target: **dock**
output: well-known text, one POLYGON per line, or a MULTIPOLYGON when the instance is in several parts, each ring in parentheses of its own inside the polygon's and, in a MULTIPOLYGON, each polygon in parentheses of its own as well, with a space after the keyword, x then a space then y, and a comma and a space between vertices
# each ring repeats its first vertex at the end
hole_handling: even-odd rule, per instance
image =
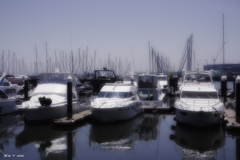
POLYGON ((91 116, 91 112, 90 110, 87 110, 83 111, 73 114, 71 119, 69 119, 66 117, 59 119, 58 119, 54 121, 53 120, 53 124, 60 125, 68 125, 73 124, 75 123, 83 120, 90 116, 91 116))
POLYGON ((143 111, 146 112, 151 113, 149 112, 154 113, 171 113, 174 109, 174 107, 159 106, 143 106, 141 107, 145 110, 143 111))
POLYGON ((237 123, 236 120, 236 114, 235 110, 231 109, 226 109, 224 110, 223 121, 225 125, 227 130, 239 130, 240 128, 240 123, 237 123))

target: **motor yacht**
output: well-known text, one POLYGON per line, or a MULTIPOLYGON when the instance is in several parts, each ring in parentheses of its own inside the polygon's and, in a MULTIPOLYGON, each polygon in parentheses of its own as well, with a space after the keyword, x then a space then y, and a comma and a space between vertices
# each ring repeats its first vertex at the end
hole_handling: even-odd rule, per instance
POLYGON ((100 91, 97 98, 92 102, 91 107, 92 116, 98 121, 107 122, 121 121, 129 119, 134 117, 143 111, 138 101, 137 92, 137 87, 135 87, 133 83, 114 82, 116 83, 106 83, 100 91))
POLYGON ((11 114, 9 113, 14 113, 18 112, 17 109, 16 105, 17 98, 17 94, 22 88, 23 87, 16 85, 18 84, 12 84, 5 78, 5 74, 3 74, 0 79, 0 115, 11 114))
POLYGON ((55 119, 61 118, 66 116, 67 114, 67 79, 70 78, 72 79, 72 113, 76 113, 85 110, 89 109, 89 106, 83 105, 81 105, 78 99, 76 88, 76 77, 71 73, 66 73, 55 72, 51 73, 41 73, 39 83, 33 92, 32 95, 31 99, 28 101, 23 102, 22 104, 18 106, 18 110, 22 111, 25 115, 28 121, 39 121, 55 119))
POLYGON ((224 106, 220 100, 212 80, 212 76, 211 72, 205 71, 193 71, 189 72, 183 72, 184 75, 183 82, 180 88, 180 100, 176 101, 174 106, 176 110, 176 118, 178 122, 196 126, 202 126, 215 125, 220 123, 221 119, 221 115, 223 114, 224 106), (205 81, 201 81, 204 77, 205 81), (192 78, 193 76, 194 74, 194 78, 192 78), (200 79, 200 81, 197 80, 200 79))
POLYGON ((161 88, 160 84, 156 75, 144 75, 144 74, 138 76, 138 96, 140 100, 142 106, 151 106, 149 107, 162 106, 163 104, 163 99, 165 95, 162 91, 161 88))

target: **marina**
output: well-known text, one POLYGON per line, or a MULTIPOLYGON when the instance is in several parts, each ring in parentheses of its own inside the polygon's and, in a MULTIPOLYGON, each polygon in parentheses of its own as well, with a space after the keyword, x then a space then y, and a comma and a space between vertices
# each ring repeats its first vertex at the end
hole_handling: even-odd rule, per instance
POLYGON ((0 18, 1 22, 0 39, 0 159, 49 160, 156 160, 240 160, 240 43, 239 29, 240 1, 229 2, 216 0, 206 1, 139 1, 63 1, 55 0, 23 1, 0 0, 0 18))
MULTIPOLYGON (((78 113, 72 114, 71 118, 65 117, 44 123, 27 123, 24 119, 24 114, 16 114, 4 115, 0 117, 1 123, 1 157, 13 157, 12 152, 16 156, 28 159, 48 159, 52 158, 63 159, 77 159, 81 158, 86 159, 104 158, 109 157, 114 158, 118 157, 128 159, 136 158, 141 159, 149 158, 156 159, 163 157, 165 158, 180 159, 184 158, 225 159, 231 158, 238 159, 237 149, 239 146, 239 133, 237 121, 231 119, 235 117, 232 108, 226 109, 224 111, 223 121, 217 125, 206 127, 191 126, 180 123, 176 121, 176 114, 173 106, 179 98, 178 96, 169 96, 166 94, 161 103, 161 106, 147 105, 142 105, 143 113, 123 121, 103 123, 95 119, 92 115, 90 110, 83 111, 78 113), (234 126, 238 130, 233 130, 231 126, 234 126)), ((217 90, 221 86, 221 82, 213 82, 217 90)), ((226 86, 230 88, 234 85, 229 81, 226 86)), ((81 104, 88 105, 92 102, 90 101, 81 104)), ((121 86, 128 86, 125 83, 121 86)), ((132 82, 129 82, 130 87, 132 82)), ((229 100, 235 100, 230 98, 229 100)))

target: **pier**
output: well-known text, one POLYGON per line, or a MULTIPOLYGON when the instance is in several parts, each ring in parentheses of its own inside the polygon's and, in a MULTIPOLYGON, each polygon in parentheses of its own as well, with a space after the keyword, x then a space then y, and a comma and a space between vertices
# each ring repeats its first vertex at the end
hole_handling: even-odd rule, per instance
POLYGON ((91 116, 91 114, 90 110, 85 110, 87 111, 83 111, 72 115, 72 118, 70 119, 66 117, 53 121, 53 124, 60 125, 70 125, 83 120, 90 116, 91 116))

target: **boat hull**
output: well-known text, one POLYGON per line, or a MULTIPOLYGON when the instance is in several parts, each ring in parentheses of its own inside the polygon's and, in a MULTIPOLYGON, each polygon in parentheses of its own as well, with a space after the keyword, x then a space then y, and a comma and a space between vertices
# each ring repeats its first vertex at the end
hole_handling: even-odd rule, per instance
POLYGON ((133 118, 134 117, 142 112, 142 107, 141 109, 137 103, 136 103, 133 105, 123 107, 107 108, 96 108, 92 107, 91 110, 93 118, 99 121, 104 122, 109 122, 122 121, 133 118))
MULTIPOLYGON (((33 108, 29 109, 23 108, 19 108, 19 110, 23 112, 25 115, 28 121, 42 121, 56 119, 62 118, 67 116, 67 103, 63 103, 56 106, 51 105, 49 106, 42 106, 38 108, 33 108)), ((78 103, 80 102, 73 102, 72 105, 72 112, 73 114, 79 112, 89 109, 89 106, 83 106, 78 103)))
POLYGON ((16 103, 16 99, 1 99, 0 102, 0 115, 2 115, 14 113, 18 112, 17 110, 16 103))
POLYGON ((176 107, 176 118, 178 122, 194 126, 206 126, 215 125, 219 125, 221 121, 221 117, 220 116, 222 113, 222 111, 220 111, 217 113, 214 111, 215 112, 198 111, 192 111, 177 109, 176 107))

